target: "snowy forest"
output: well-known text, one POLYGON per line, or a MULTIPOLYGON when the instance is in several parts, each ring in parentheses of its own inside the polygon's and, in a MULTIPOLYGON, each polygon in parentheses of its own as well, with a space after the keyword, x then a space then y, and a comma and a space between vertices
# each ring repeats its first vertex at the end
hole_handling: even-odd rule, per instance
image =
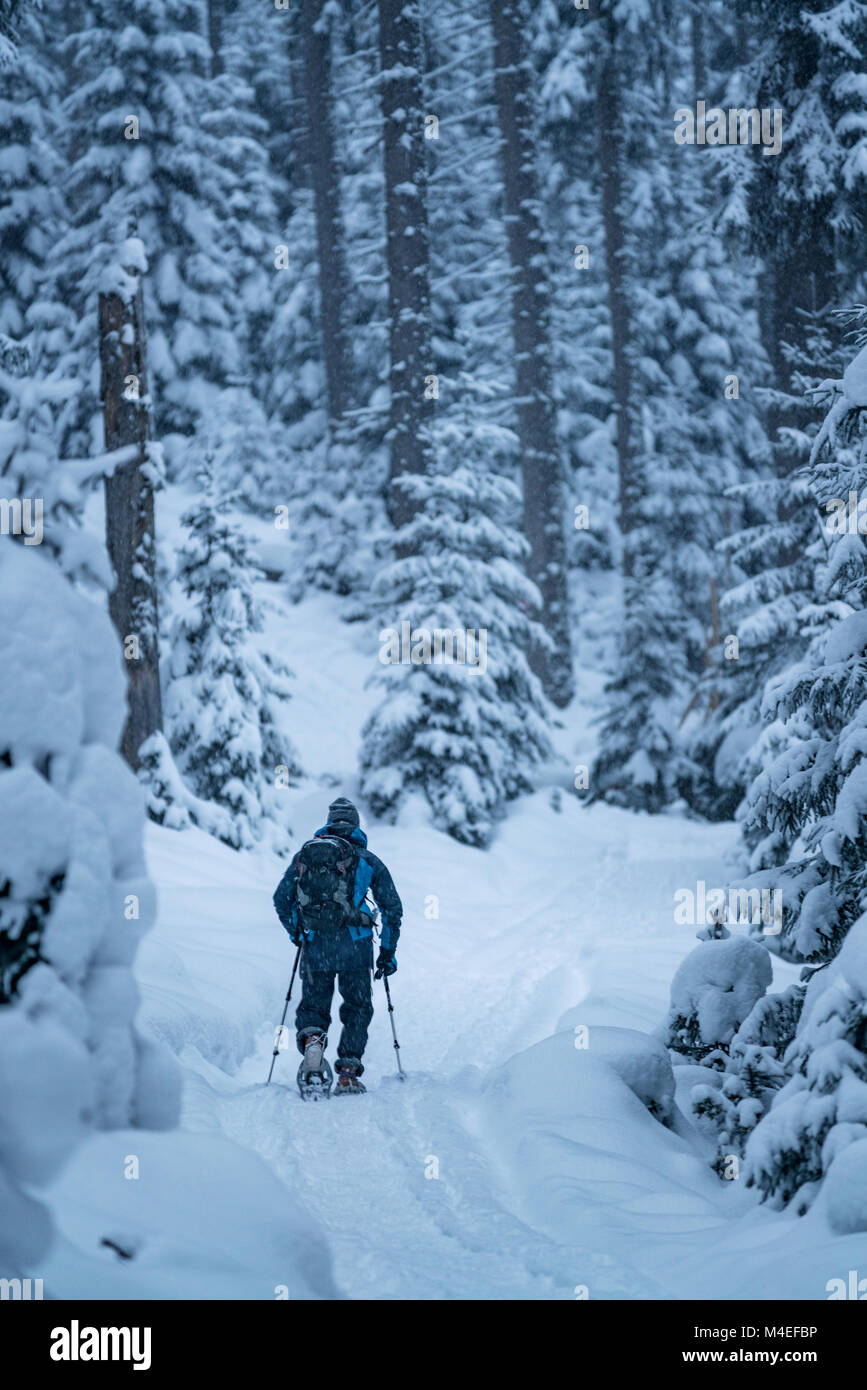
POLYGON ((863 0, 72 0, 0 0, 0 1295, 44 1299, 823 1300, 867 1298, 867 7, 863 0), (300 1105, 294 1072, 315 1030, 293 1025, 313 941, 271 901, 283 873, 348 803, 382 917, 379 939, 357 943, 375 1008, 369 1039, 332 1057, 340 1077, 364 1073, 367 1096, 337 1105, 300 1105), (380 858, 401 904, 386 910, 376 883, 380 858))

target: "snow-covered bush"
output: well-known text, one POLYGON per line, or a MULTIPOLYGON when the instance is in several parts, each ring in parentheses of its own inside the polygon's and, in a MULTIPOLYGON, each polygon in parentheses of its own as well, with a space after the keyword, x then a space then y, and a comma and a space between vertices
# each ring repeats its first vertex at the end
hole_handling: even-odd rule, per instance
POLYGON ((177 1118, 178 1088, 174 1070, 160 1049, 137 1033, 134 1022, 138 996, 131 968, 141 933, 151 924, 154 902, 142 851, 143 807, 141 789, 116 752, 125 712, 125 681, 118 642, 105 611, 78 593, 40 550, 8 538, 0 540, 0 710, 0 1084, 0 1247, 6 1268, 28 1266, 46 1248, 48 1221, 18 1184, 46 1181, 75 1144, 84 1126, 170 1126, 177 1118))
POLYGON ((785 1059, 789 1079, 776 1095, 770 1109, 756 1127, 746 1146, 747 1183, 759 1187, 763 1197, 779 1207, 793 1201, 801 1212, 811 1204, 817 1184, 846 1147, 867 1138, 867 914, 852 927, 837 958, 828 966, 816 971, 809 982, 797 1032, 785 1059))
POLYGON ((175 829, 194 822, 236 848, 250 848, 264 840, 279 852, 289 845, 280 792, 298 772, 294 751, 283 733, 280 705, 289 698, 289 671, 280 657, 261 648, 262 613, 254 592, 254 581, 261 575, 242 527, 228 518, 228 500, 217 492, 209 465, 198 475, 204 492, 183 519, 190 531, 178 562, 177 578, 186 601, 175 617, 170 637, 169 677, 166 683, 164 706, 169 747, 177 765, 173 770, 164 741, 156 736, 143 752, 152 816, 175 829))
POLYGON ((717 1133, 717 1171, 724 1174, 733 1155, 742 1159, 749 1136, 769 1108, 775 1096, 789 1078, 784 1059, 798 1022, 804 997, 804 987, 796 984, 779 994, 766 994, 760 997, 731 1040, 722 1079, 717 1071, 707 1082, 693 1086, 690 1097, 693 1113, 711 1122, 717 1133))
POLYGON ((376 815, 394 816, 406 793, 419 792, 429 801, 435 824, 466 844, 485 845, 506 801, 530 788, 528 770, 549 754, 544 696, 524 654, 532 640, 544 640, 541 629, 531 616, 538 603, 538 592, 519 567, 527 548, 511 522, 519 501, 516 486, 481 462, 486 441, 483 426, 469 449, 462 435, 450 441, 454 449, 463 440, 466 460, 449 471, 403 478, 402 484, 418 510, 397 535, 402 554, 379 575, 375 588, 389 632, 409 631, 417 654, 406 661, 385 662, 377 680, 386 696, 369 719, 363 732, 362 789, 376 815), (432 659, 431 637, 438 632, 473 634, 476 665, 432 659))
POLYGON ((772 977, 771 961, 767 949, 747 937, 731 935, 702 941, 681 963, 672 983, 670 1008, 665 1027, 665 1045, 694 1060, 721 1065, 737 1030, 767 989, 772 977))

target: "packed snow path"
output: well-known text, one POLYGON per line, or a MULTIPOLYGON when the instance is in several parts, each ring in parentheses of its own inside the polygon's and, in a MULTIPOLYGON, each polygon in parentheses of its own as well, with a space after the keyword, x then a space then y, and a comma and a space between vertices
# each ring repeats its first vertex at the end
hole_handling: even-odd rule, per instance
MULTIPOLYGON (((148 865, 159 896, 158 925, 144 939, 135 965, 142 996, 141 1023, 180 1058, 184 1081, 181 1132, 112 1131, 89 1137, 53 1188, 59 1239, 43 1274, 52 1297, 445 1299, 824 1298, 826 1281, 865 1264, 864 1237, 831 1237, 818 1209, 800 1221, 762 1209, 740 1183, 721 1183, 709 1169, 710 1148, 687 1120, 692 1068, 677 1067, 679 1111, 665 1128, 604 1058, 618 1038, 652 1051, 676 968, 695 944, 695 928, 674 923, 675 890, 730 882, 737 829, 666 816, 636 816, 548 789, 515 803, 489 850, 472 850, 431 829, 424 811, 410 803, 396 828, 367 824, 373 848, 391 869, 406 909, 392 993, 407 1082, 398 1084, 382 985, 374 984, 377 1010, 365 1059, 367 1095, 305 1107, 295 1091, 296 1052, 281 1053, 271 1087, 264 1086, 294 953, 270 900, 283 865, 268 855, 237 854, 199 831, 148 830, 148 865), (589 1048, 576 1049, 574 1029, 589 1028, 589 1048), (138 1181, 127 1181, 131 1156, 141 1165, 138 1181), (105 1238, 133 1255, 119 1258, 105 1238)), ((370 705, 370 655, 361 630, 338 622, 329 598, 273 607, 268 640, 290 648, 298 689, 289 707, 293 731, 302 730, 306 782, 286 794, 287 819, 298 843, 316 828, 337 790, 352 795, 360 728, 370 705)), ((559 772, 589 758, 589 739, 575 726, 561 729, 559 772)), ((592 714, 594 673, 583 666, 579 715, 592 714)), ((778 988, 797 973, 781 966, 778 988)), ((339 1030, 335 1007, 330 1055, 339 1030)))
MULTIPOLYGON (((392 996, 408 1081, 398 1084, 382 986, 374 985, 377 1008, 366 1058, 368 1095, 304 1107, 295 1090, 296 1052, 281 1053, 270 1089, 263 1086, 293 953, 270 907, 273 871, 256 884, 238 882, 239 858, 200 836, 191 862, 187 838, 154 831, 152 871, 161 885, 161 925, 144 946, 142 970, 151 1022, 180 1052, 188 1068, 184 1123, 253 1147, 327 1232, 336 1286, 347 1298, 573 1298, 585 1286, 591 1297, 677 1297, 694 1293, 708 1238, 725 1226, 735 1198, 713 1177, 690 1144, 655 1121, 615 1076, 597 1076, 575 1052, 572 1029, 600 1025, 653 1030, 664 1014, 673 970, 693 943, 693 930, 673 925, 674 891, 699 879, 726 882, 721 856, 733 832, 670 818, 635 818, 603 807, 586 812, 570 797, 558 815, 541 792, 519 807, 488 854, 468 849, 425 827, 377 830, 372 841, 399 883, 407 911, 392 996)), ((301 802, 293 813, 295 823, 316 815, 301 802)))
MULTIPOLYGON (((145 938, 138 961, 143 1023, 178 1055, 185 1078, 180 1132, 111 1131, 88 1138, 52 1190, 60 1240, 43 1272, 51 1297, 455 1299, 826 1298, 826 1283, 864 1265, 864 1235, 831 1236, 818 1207, 801 1221, 760 1208, 739 1183, 722 1183, 709 1171, 707 1146, 686 1119, 692 1068, 676 1067, 680 1108, 665 1127, 640 1100, 676 965, 693 946, 693 928, 674 924, 674 891, 697 883, 723 884, 734 830, 666 817, 637 817, 564 798, 561 813, 541 791, 518 806, 487 854, 464 848, 424 826, 377 829, 372 841, 394 871, 407 911, 393 991, 407 1080, 398 1084, 381 986, 366 1060, 368 1095, 304 1106, 295 1091, 296 1053, 280 1054, 271 1087, 264 1084, 294 952, 270 905, 279 863, 233 853, 200 832, 149 831, 150 870, 160 890, 159 926, 145 938), (604 1058, 625 1039, 640 1059, 629 1085, 604 1058), (589 1048, 575 1048, 575 1027, 589 1028, 589 1048), (141 1165, 140 1182, 125 1181, 131 1156, 141 1165), (439 896, 439 917, 425 917, 432 893, 439 896)), ((296 793, 293 825, 314 825, 321 791, 296 793)))

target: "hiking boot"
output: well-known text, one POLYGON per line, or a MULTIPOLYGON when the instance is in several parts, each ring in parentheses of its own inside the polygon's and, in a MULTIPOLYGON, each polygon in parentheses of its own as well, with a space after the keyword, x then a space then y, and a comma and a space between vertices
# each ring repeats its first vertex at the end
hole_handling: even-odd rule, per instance
POLYGON ((353 1073, 345 1071, 338 1073, 336 1085, 334 1092, 335 1095, 348 1095, 365 1093, 366 1089, 358 1077, 353 1073))
POLYGON ((303 1035, 304 1051, 303 1058, 297 1074, 297 1084, 303 1100, 315 1100, 329 1098, 333 1079, 331 1069, 324 1057, 324 1051, 327 1041, 326 1035, 318 1032, 310 1032, 303 1035))
POLYGON ((335 1094, 357 1094, 365 1092, 365 1088, 359 1079, 363 1066, 358 1058, 338 1058, 335 1064, 335 1069, 338 1073, 335 1094))
POLYGON ((307 1034, 304 1039, 304 1053, 303 1068, 305 1072, 319 1072, 322 1068, 324 1051, 327 1041, 326 1035, 317 1032, 307 1034))

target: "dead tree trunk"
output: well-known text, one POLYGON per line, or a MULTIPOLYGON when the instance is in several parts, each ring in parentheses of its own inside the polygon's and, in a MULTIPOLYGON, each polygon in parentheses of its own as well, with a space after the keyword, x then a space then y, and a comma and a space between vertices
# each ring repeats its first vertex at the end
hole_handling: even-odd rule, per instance
POLYGON ((430 316, 429 246, 426 161, 424 145, 421 30, 418 0, 378 0, 381 108, 383 123, 390 366, 390 414, 389 419, 390 473, 386 508, 396 529, 410 521, 416 508, 394 481, 403 473, 425 473, 429 462, 432 397, 425 380, 433 373, 430 316))
POLYGON ((99 343, 105 446, 108 452, 134 444, 138 455, 105 478, 106 539, 109 557, 116 577, 115 587, 109 598, 109 611, 122 643, 128 679, 127 718, 119 750, 132 769, 138 771, 140 745, 163 725, 159 675, 154 500, 148 469, 148 442, 151 435, 146 373, 146 346, 140 277, 130 269, 127 292, 99 295, 99 343))
POLYGON ((550 294, 535 158, 533 80, 527 49, 528 17, 520 0, 491 0, 490 10, 494 41, 495 92, 502 156, 505 217, 510 267, 511 314, 515 365, 516 412, 523 479, 524 532, 530 547, 529 573, 542 594, 542 621, 554 644, 550 654, 538 649, 530 655, 552 701, 563 708, 573 696, 573 685, 565 536, 565 502, 561 458, 556 433, 551 373, 550 294))
POLYGON ((352 403, 352 357, 344 316, 349 299, 345 257, 344 231, 340 210, 339 175, 332 106, 331 34, 327 0, 303 0, 300 14, 307 123, 307 143, 314 200, 318 253, 320 313, 320 327, 331 430, 352 403))

